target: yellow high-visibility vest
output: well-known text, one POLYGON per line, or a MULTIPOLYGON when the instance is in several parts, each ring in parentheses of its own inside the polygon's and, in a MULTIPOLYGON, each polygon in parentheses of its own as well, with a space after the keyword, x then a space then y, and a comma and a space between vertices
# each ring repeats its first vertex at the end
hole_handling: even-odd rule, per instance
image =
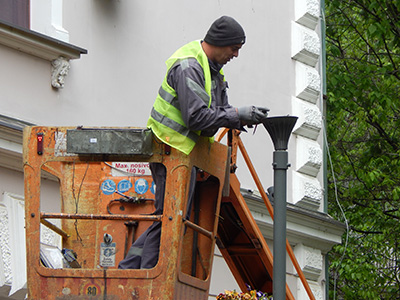
MULTIPOLYGON (((196 40, 185 45, 179 49, 166 61, 167 71, 151 112, 147 125, 160 140, 188 155, 192 150, 196 143, 200 135, 201 131, 192 131, 187 128, 183 120, 179 106, 176 91, 168 84, 167 79, 169 70, 178 63, 183 64, 187 58, 195 58, 203 68, 205 80, 205 91, 209 97, 202 97, 208 107, 211 105, 211 88, 212 84, 211 75, 208 59, 202 48, 200 40, 196 40)), ((223 76, 222 68, 220 72, 223 76)), ((214 138, 210 138, 211 143, 214 138)))

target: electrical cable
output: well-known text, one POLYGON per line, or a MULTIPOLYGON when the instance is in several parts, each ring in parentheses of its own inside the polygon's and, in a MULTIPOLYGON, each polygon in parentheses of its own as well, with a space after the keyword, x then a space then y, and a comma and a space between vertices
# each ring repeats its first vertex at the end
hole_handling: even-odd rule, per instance
MULTIPOLYGON (((78 192, 78 196, 76 198, 75 191, 75 162, 73 162, 73 167, 72 186, 72 192, 75 204, 75 213, 78 213, 78 209, 79 205, 80 195, 83 183, 85 179, 87 172, 89 168, 89 163, 87 163, 86 169, 82 178, 79 188, 78 192)), ((78 226, 78 220, 76 219, 74 223, 75 229, 77 236, 77 240, 81 242, 81 244, 83 240, 81 237, 79 233, 78 226)))

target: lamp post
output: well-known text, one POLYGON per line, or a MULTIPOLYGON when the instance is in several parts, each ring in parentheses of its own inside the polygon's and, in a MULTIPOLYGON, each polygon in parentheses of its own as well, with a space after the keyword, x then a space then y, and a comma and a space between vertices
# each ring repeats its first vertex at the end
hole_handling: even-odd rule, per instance
POLYGON ((273 300, 286 300, 286 207, 287 197, 286 193, 287 185, 287 170, 290 165, 288 163, 288 156, 287 147, 289 138, 293 128, 297 120, 297 117, 290 116, 268 117, 262 122, 268 132, 273 142, 275 150, 273 154, 274 182, 274 220, 273 239, 274 243, 273 254, 273 300))

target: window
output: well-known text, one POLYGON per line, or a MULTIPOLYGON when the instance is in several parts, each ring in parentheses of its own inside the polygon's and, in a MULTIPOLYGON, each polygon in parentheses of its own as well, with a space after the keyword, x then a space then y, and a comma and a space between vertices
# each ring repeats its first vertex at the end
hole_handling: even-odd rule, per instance
POLYGON ((0 251, 3 254, 1 258, 4 269, 0 270, 0 279, 4 279, 0 283, 2 285, 4 284, 11 285, 10 295, 24 287, 26 283, 26 267, 25 228, 24 226, 25 222, 24 217, 25 213, 23 197, 5 192, 0 199, 0 228, 1 232, 0 251))
POLYGON ((2 20, 10 23, 24 28, 29 29, 29 4, 30 0, 0 0, 0 20, 2 20))

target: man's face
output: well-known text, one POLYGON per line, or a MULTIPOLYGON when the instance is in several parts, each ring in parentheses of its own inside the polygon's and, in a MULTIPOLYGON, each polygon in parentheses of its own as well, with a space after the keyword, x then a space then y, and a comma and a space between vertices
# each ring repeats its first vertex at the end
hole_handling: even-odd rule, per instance
POLYGON ((241 49, 242 45, 243 44, 236 44, 238 45, 233 45, 221 47, 214 47, 217 49, 215 49, 213 61, 219 64, 224 65, 230 61, 232 59, 239 56, 239 50, 241 49))

